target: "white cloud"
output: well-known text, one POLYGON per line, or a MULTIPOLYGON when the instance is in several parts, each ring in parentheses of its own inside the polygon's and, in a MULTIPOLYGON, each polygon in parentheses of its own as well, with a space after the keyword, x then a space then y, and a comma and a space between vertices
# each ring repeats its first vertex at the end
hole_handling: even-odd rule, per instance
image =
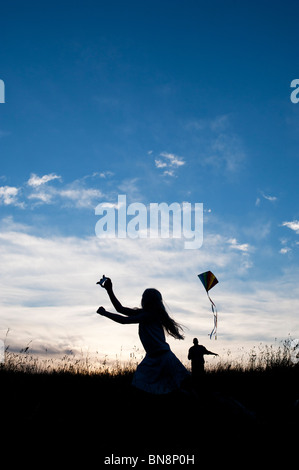
POLYGON ((156 159, 155 160, 155 164, 156 168, 163 169, 165 169, 163 173, 163 175, 167 175, 172 177, 175 176, 175 170, 182 166, 186 163, 183 157, 180 157, 174 154, 166 152, 162 152, 159 156, 163 158, 161 159, 162 158, 156 159))
POLYGON ((20 188, 9 186, 3 186, 1 187, 0 188, 0 204, 7 205, 13 205, 21 207, 23 207, 23 203, 18 202, 18 195, 20 191, 20 188))
POLYGON ((103 172, 97 172, 93 173, 92 177, 99 176, 101 178, 106 178, 111 177, 115 174, 113 172, 109 171, 105 171, 103 172))
POLYGON ((245 274, 249 269, 253 267, 253 263, 250 256, 250 252, 254 250, 253 249, 248 243, 242 244, 238 243, 237 239, 235 238, 231 238, 226 241, 229 245, 231 249, 237 253, 239 253, 239 258, 238 265, 236 268, 237 272, 241 274, 245 274))
POLYGON ((258 192, 261 194, 261 197, 259 197, 257 197, 255 204, 258 208, 260 206, 262 201, 261 198, 262 196, 262 198, 272 203, 278 201, 278 197, 277 197, 273 195, 268 195, 260 191, 258 192))
POLYGON ((76 207, 81 208, 86 208, 93 207, 96 201, 102 198, 103 194, 100 190, 92 188, 83 188, 78 187, 74 188, 71 187, 57 191, 57 193, 61 198, 69 200, 73 202, 76 207))
POLYGON ((31 229, 32 228, 28 225, 18 222, 15 221, 11 215, 8 216, 3 218, 2 221, 0 218, 0 233, 3 232, 12 231, 16 232, 18 231, 23 232, 30 233, 31 229))
POLYGON ((83 181, 87 179, 94 178, 99 178, 104 179, 112 177, 114 174, 113 172, 109 171, 105 171, 101 172, 93 172, 92 174, 83 176, 83 177, 75 181, 78 182, 83 181))
POLYGON ((41 177, 37 176, 36 174, 32 173, 28 181, 27 182, 28 185, 35 188, 48 182, 53 180, 57 179, 61 180, 61 176, 59 176, 53 173, 45 175, 44 175, 41 177))
POLYGON ((287 247, 283 247, 285 248, 281 248, 280 251, 281 254, 286 254, 291 251, 291 248, 287 247))
POLYGON ((165 170, 163 174, 166 175, 171 176, 171 177, 175 176, 175 174, 174 170, 165 170))
POLYGON ((244 252, 248 252, 250 248, 249 244, 240 244, 238 243, 236 238, 232 238, 228 240, 227 243, 229 243, 231 248, 244 252))
POLYGON ((96 188, 87 187, 86 180, 88 179, 97 177, 103 179, 112 176, 113 173, 109 172, 95 172, 91 175, 87 175, 80 179, 73 182, 57 188, 49 184, 45 184, 55 180, 61 180, 61 177, 53 173, 39 177, 33 173, 27 183, 28 186, 32 188, 32 192, 26 195, 29 200, 36 200, 35 205, 48 204, 62 203, 68 206, 73 206, 77 208, 90 208, 97 204, 103 195, 102 191, 96 188))
POLYGON ((28 195, 28 199, 36 199, 41 203, 50 204, 52 201, 55 191, 54 192, 48 188, 46 189, 48 190, 41 191, 37 191, 28 195))
POLYGON ((155 164, 157 168, 163 168, 167 167, 167 163, 157 159, 155 159, 155 164))
POLYGON ((170 153, 164 152, 163 152, 159 155, 165 158, 169 161, 169 165, 172 167, 179 167, 184 165, 185 163, 184 159, 183 158, 170 153))
POLYGON ((271 202, 273 202, 277 201, 278 198, 276 196, 272 196, 263 194, 262 196, 267 200, 271 202))
POLYGON ((285 226, 296 232, 298 235, 299 233, 299 221, 297 220, 293 220, 295 221, 284 222, 283 221, 282 226, 285 226))

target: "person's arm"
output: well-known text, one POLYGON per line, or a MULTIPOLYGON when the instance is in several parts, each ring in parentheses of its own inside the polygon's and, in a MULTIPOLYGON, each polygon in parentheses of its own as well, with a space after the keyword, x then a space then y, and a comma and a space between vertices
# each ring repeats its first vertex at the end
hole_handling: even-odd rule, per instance
POLYGON ((111 279, 107 278, 102 286, 104 288, 105 288, 109 296, 110 300, 117 312, 127 316, 132 316, 138 314, 138 309, 127 308, 127 307, 122 306, 122 305, 115 295, 113 291, 111 279))
POLYGON ((210 351, 206 350, 207 351, 203 354, 207 355, 211 355, 218 356, 218 354, 216 353, 214 353, 210 351))
POLYGON ((123 324, 129 324, 138 323, 144 319, 146 315, 144 312, 139 313, 131 316, 124 316, 116 314, 106 311, 104 307, 100 307, 97 311, 97 313, 110 319, 118 323, 123 324))

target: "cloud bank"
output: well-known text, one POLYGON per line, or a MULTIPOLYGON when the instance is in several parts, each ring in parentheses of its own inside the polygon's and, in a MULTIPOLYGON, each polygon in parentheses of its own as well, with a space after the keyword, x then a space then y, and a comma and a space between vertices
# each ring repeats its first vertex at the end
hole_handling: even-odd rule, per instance
POLYGON ((219 324, 218 341, 213 343, 213 349, 221 354, 225 348, 236 350, 246 345, 256 344, 262 341, 273 343, 275 338, 285 338, 299 329, 299 321, 296 313, 298 309, 299 288, 290 272, 286 272, 282 279, 266 282, 262 286, 252 278, 250 282, 244 282, 241 277, 248 254, 247 249, 234 240, 228 240, 218 234, 209 234, 205 238, 203 247, 196 254, 184 249, 181 240, 168 239, 112 240, 100 240, 95 237, 39 237, 31 233, 28 227, 17 226, 11 219, 0 232, 1 254, 0 280, 1 284, 1 330, 3 334, 10 328, 8 341, 12 347, 21 349, 30 341, 35 351, 97 351, 114 359, 122 350, 123 359, 128 360, 130 352, 136 347, 142 356, 143 352, 138 338, 136 325, 125 326, 116 324, 96 314, 96 310, 100 304, 113 311, 104 290, 96 286, 96 282, 104 273, 113 279, 116 294, 125 305, 132 307, 139 306, 143 290, 148 287, 156 287, 161 291, 171 314, 186 327, 186 341, 169 340, 174 351, 185 361, 188 348, 196 335, 205 344, 209 342, 208 335, 212 327, 212 317, 208 300, 197 277, 198 273, 210 269, 218 275, 219 283, 211 294, 219 310, 219 324), (235 277, 240 271, 240 279, 235 277))

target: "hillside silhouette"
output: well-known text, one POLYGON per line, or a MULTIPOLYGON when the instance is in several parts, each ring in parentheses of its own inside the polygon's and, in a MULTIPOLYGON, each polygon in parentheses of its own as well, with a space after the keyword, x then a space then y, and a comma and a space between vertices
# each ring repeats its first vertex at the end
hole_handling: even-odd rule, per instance
POLYGON ((242 452, 248 461, 258 454, 269 459, 279 452, 283 453, 292 446, 293 439, 297 439, 299 385, 299 370, 297 365, 289 366, 278 365, 261 369, 242 370, 229 367, 207 372, 193 395, 177 393, 158 396, 136 390, 131 386, 133 371, 124 369, 115 373, 86 373, 58 371, 32 373, 2 368, 0 372, 3 436, 16 450, 16 459, 21 451, 23 461, 31 461, 38 452, 45 452, 49 459, 60 449, 60 458, 75 459, 81 457, 86 462, 94 456, 100 465, 106 455, 190 454, 195 455, 198 464, 210 455, 214 462, 233 459, 236 451, 242 452))

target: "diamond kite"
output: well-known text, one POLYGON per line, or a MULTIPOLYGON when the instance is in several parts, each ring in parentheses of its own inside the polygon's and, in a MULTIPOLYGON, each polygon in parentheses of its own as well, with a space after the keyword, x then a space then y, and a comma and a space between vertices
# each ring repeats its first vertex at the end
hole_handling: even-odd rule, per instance
POLYGON ((217 278, 215 276, 211 271, 207 271, 198 275, 198 276, 206 290, 209 299, 211 303, 212 311, 214 319, 214 326, 210 334, 210 340, 214 334, 215 338, 216 340, 217 338, 217 327, 218 315, 215 303, 212 300, 209 295, 208 291, 215 286, 218 282, 217 278))

